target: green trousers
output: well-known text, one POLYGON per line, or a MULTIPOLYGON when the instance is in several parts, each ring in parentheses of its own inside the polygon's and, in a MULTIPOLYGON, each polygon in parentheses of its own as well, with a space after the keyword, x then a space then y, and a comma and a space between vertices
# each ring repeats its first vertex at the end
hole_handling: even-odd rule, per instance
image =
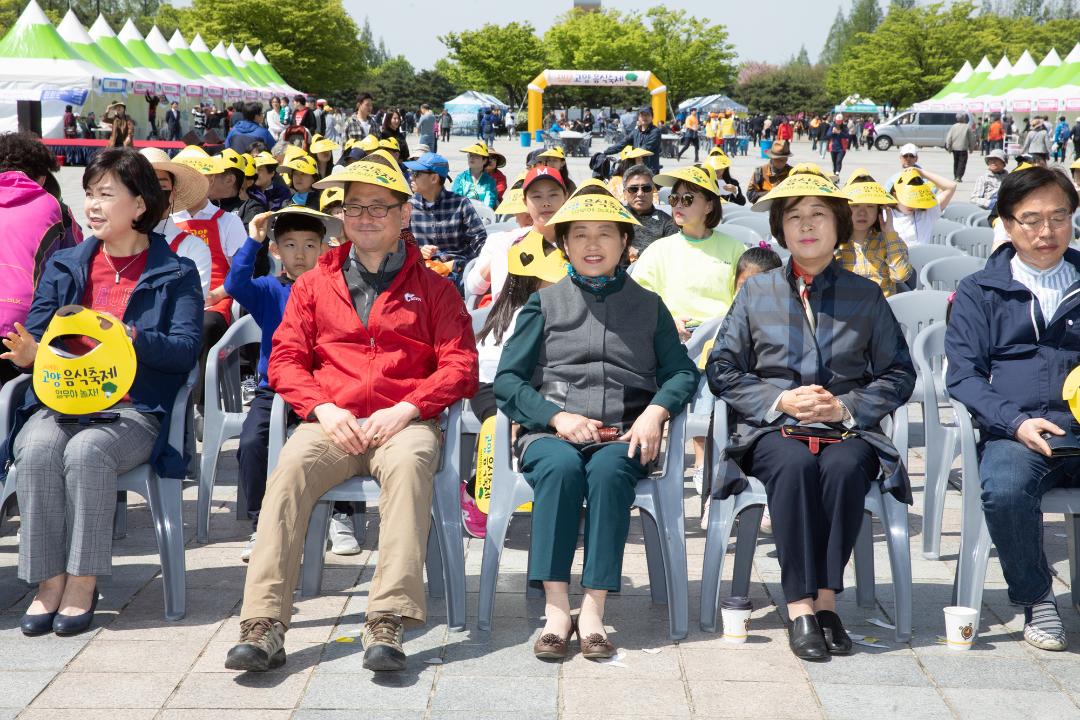
POLYGON ((627 457, 628 443, 618 443, 586 446, 580 449, 562 439, 544 437, 530 443, 522 459, 522 473, 534 491, 531 548, 528 576, 530 582, 554 581, 569 582, 578 533, 581 508, 586 500, 582 585, 587 588, 617 592, 620 588, 622 563, 636 483, 646 475, 645 467, 635 458, 627 457))

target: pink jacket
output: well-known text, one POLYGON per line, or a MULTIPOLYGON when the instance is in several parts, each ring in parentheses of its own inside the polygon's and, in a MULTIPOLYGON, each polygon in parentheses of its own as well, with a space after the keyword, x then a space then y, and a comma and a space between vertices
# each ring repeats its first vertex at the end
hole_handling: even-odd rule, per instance
POLYGON ((24 323, 30 308, 36 284, 54 251, 73 246, 82 241, 81 229, 70 215, 70 211, 36 182, 17 170, 0 173, 0 225, 5 229, 0 244, 0 337, 14 330, 14 322, 24 323))

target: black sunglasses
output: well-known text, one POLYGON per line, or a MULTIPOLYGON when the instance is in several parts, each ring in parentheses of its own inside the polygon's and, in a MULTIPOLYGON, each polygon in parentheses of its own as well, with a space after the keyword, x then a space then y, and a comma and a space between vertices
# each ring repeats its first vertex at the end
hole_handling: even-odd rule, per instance
POLYGON ((634 185, 625 187, 626 192, 632 195, 642 193, 649 193, 653 192, 654 186, 651 184, 647 184, 643 185, 634 185))
POLYGON ((668 202, 671 207, 676 207, 680 205, 687 208, 693 205, 696 196, 692 193, 686 192, 688 193, 676 194, 671 194, 668 199, 668 202))

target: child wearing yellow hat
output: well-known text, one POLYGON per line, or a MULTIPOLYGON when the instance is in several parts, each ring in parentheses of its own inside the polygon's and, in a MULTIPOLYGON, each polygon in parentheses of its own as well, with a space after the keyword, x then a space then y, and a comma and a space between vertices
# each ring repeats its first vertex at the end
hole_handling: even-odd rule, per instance
POLYGON ((315 158, 319 177, 325 177, 331 172, 333 165, 333 152, 342 148, 339 144, 318 134, 313 135, 309 149, 310 154, 315 158))
POLYGON ((853 229, 850 243, 839 243, 835 251, 835 257, 845 269, 867 278, 877 283, 886 297, 895 294, 901 284, 914 285, 915 275, 908 254, 907 246, 893 228, 893 208, 898 202, 864 168, 855 171, 843 188, 843 194, 849 199, 853 229))
POLYGON ((498 203, 496 186, 493 178, 484 171, 484 167, 490 152, 484 142, 477 142, 461 150, 468 157, 468 170, 457 175, 451 187, 453 193, 472 200, 476 200, 494 209, 498 203))
POLYGON ((279 168, 279 173, 287 174, 292 191, 291 204, 305 206, 315 210, 319 209, 319 194, 311 190, 318 177, 318 170, 315 159, 306 153, 287 159, 279 168))
POLYGON ((279 164, 277 159, 267 151, 263 151, 254 157, 255 176, 253 185, 248 189, 249 195, 260 196, 265 200, 270 210, 274 212, 290 202, 291 193, 283 178, 277 171, 279 164))
POLYGON ((909 246, 929 243, 932 236, 932 226, 942 215, 954 196, 957 188, 957 183, 927 169, 918 167, 910 167, 902 172, 893 187, 893 192, 898 202, 893 220, 894 227, 899 235, 909 246), (933 186, 939 188, 935 197, 933 186))

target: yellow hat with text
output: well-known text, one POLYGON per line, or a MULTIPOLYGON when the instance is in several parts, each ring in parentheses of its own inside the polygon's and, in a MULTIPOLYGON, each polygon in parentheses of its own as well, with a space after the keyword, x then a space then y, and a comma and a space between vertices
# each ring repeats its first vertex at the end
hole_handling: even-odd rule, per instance
POLYGON ((839 197, 847 199, 840 189, 826 176, 819 166, 813 163, 802 163, 795 166, 787 178, 777 185, 753 205, 752 210, 759 212, 768 211, 776 199, 795 197, 839 197))

